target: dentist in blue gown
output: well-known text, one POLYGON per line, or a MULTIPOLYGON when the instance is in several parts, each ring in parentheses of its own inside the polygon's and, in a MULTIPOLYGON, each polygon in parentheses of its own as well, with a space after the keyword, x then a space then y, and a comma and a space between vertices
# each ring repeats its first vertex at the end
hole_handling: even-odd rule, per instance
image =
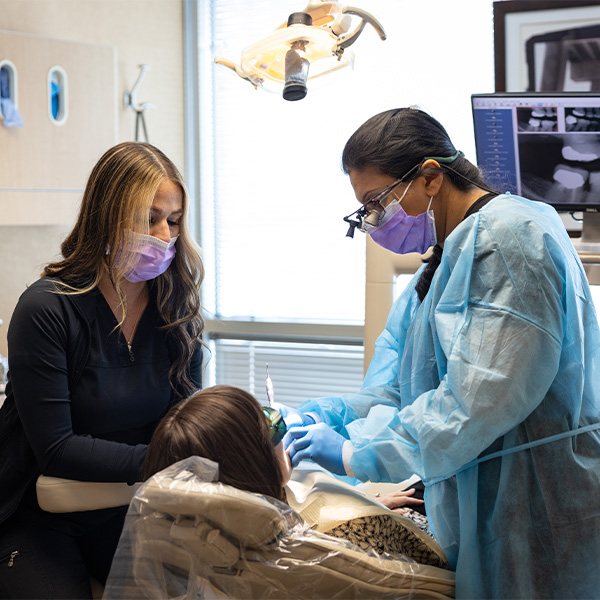
POLYGON ((434 251, 393 306, 360 392, 306 401, 299 410, 281 406, 289 430, 285 442, 294 466, 306 458, 334 472, 363 480, 397 482, 417 473, 425 483, 425 500, 430 526, 456 572, 456 598, 598 598, 600 593, 600 331, 586 275, 559 216, 549 205, 489 190, 478 169, 456 150, 442 125, 420 109, 406 108, 379 113, 361 126, 347 142, 341 161, 362 208, 345 218, 351 226, 366 230, 377 244, 397 253, 434 251))

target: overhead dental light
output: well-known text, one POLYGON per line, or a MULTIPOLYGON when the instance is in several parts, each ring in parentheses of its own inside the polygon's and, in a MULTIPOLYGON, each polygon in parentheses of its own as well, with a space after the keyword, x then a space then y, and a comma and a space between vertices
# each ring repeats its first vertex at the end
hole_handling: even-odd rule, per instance
POLYGON ((354 64, 354 54, 349 48, 355 41, 368 23, 374 28, 381 40, 387 39, 383 28, 376 18, 364 10, 324 0, 310 0, 307 6, 300 12, 291 13, 287 21, 268 36, 242 51, 240 66, 220 56, 213 60, 233 70, 242 78, 248 81, 256 88, 260 87, 268 91, 282 93, 284 99, 291 101, 300 100, 306 96, 308 82, 354 64), (352 16, 360 17, 360 23, 351 32, 352 16))

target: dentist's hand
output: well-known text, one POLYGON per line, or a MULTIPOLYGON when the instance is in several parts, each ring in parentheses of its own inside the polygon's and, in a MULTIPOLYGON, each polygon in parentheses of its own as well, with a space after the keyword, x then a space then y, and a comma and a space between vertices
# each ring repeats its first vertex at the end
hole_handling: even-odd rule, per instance
POLYGON ((311 416, 296 409, 279 403, 274 403, 274 408, 279 411, 282 416, 287 428, 299 427, 314 424, 315 420, 311 416))
POLYGON ((343 463, 342 451, 344 444, 348 440, 336 432, 324 423, 319 423, 302 427, 295 427, 289 430, 284 437, 283 442, 292 462, 292 466, 296 467, 301 460, 310 459, 330 471, 339 475, 347 475, 343 463))

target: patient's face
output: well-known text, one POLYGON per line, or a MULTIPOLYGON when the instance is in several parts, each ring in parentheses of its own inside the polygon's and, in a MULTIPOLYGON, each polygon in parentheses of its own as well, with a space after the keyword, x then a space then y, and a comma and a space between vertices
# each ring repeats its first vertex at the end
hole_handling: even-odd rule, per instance
POLYGON ((289 481, 292 472, 292 468, 291 461, 288 454, 284 449, 283 440, 275 448, 275 452, 277 456, 280 466, 284 485, 289 481))

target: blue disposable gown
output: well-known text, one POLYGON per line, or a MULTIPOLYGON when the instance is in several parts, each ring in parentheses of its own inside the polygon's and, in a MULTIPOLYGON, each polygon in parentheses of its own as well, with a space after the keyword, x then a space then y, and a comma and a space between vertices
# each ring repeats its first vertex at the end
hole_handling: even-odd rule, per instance
POLYGON ((598 322, 584 270, 557 213, 550 206, 503 194, 463 221, 445 241, 443 256, 425 300, 420 303, 413 288, 419 273, 394 305, 359 393, 308 401, 300 408, 314 413, 353 442, 352 470, 361 481, 401 481, 416 472, 426 483, 426 507, 432 528, 456 574, 456 594, 460 598, 598 598, 600 591, 600 337, 598 322))

